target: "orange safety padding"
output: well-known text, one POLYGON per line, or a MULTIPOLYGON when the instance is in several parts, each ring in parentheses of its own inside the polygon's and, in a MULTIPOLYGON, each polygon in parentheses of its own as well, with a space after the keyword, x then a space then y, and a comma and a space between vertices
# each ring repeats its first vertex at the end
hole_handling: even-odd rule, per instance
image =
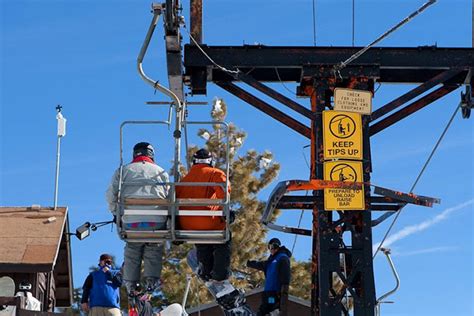
MULTIPOLYGON (((221 230, 225 229, 225 221, 223 217, 219 216, 178 216, 179 229, 188 230, 221 230)), ((213 185, 207 186, 182 186, 176 185, 176 198, 183 199, 223 199, 225 196, 224 191, 222 187, 213 185)), ((205 164, 197 164, 192 167, 187 175, 182 178, 180 182, 200 182, 225 183, 226 179, 225 173, 221 170, 205 164)), ((186 210, 220 210, 222 206, 214 205, 212 206, 183 206, 179 209, 186 210)), ((230 184, 229 186, 229 194, 230 192, 230 184)))

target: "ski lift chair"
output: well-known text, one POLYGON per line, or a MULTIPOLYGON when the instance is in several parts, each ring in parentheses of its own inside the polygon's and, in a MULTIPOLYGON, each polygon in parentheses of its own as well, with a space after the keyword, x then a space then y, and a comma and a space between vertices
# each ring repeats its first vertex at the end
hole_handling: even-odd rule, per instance
POLYGON ((157 183, 152 181, 127 183, 122 180, 123 156, 123 127, 128 124, 168 124, 168 121, 128 121, 121 124, 120 133, 120 175, 118 196, 119 206, 116 221, 118 234, 121 239, 128 242, 163 242, 168 240, 202 244, 207 243, 215 244, 228 242, 230 235, 230 208, 229 185, 229 130, 226 122, 184 122, 184 126, 193 124, 208 125, 221 125, 225 127, 226 150, 225 172, 226 176, 226 183, 195 182, 157 183), (176 216, 223 216, 226 220, 226 226, 224 230, 209 230, 205 231, 195 230, 183 230, 177 227, 176 216), (176 186, 221 186, 225 192, 224 199, 176 199, 175 192, 176 186), (168 199, 149 198, 143 197, 137 198, 121 197, 122 185, 154 185, 169 186, 168 199), (142 222, 153 223, 162 216, 168 217, 165 229, 157 229, 140 226, 132 228, 129 224, 142 222), (220 206, 220 210, 201 210, 202 206, 220 206), (179 209, 184 206, 186 210, 179 209))
POLYGON ((152 180, 128 182, 123 182, 123 129, 126 125, 137 124, 165 124, 169 126, 170 122, 170 116, 167 121, 126 121, 121 124, 120 129, 120 158, 119 177, 118 200, 118 209, 116 219, 117 231, 121 239, 128 242, 162 242, 171 239, 171 233, 168 223, 164 229, 156 229, 148 223, 158 223, 163 216, 167 216, 169 221, 170 214, 169 207, 170 203, 168 199, 162 199, 154 197, 122 197, 122 188, 129 185, 138 186, 170 186, 170 183, 156 183, 152 180))
POLYGON ((228 241, 230 237, 230 207, 229 184, 229 175, 230 163, 229 158, 230 148, 228 123, 217 121, 185 121, 184 124, 186 132, 186 125, 220 125, 224 127, 225 131, 226 149, 225 158, 225 165, 226 183, 194 182, 180 182, 174 183, 172 189, 173 193, 172 196, 175 200, 172 206, 174 216, 172 216, 172 228, 173 240, 182 241, 189 243, 211 244, 224 243, 228 241), (176 216, 225 216, 226 225, 224 230, 183 230, 176 226, 176 216), (182 198, 176 200, 175 193, 176 186, 206 186, 204 187, 218 186, 222 187, 224 194, 224 199, 182 198), (219 206, 219 210, 201 210, 202 206, 219 206), (184 207, 187 209, 180 209, 184 207))

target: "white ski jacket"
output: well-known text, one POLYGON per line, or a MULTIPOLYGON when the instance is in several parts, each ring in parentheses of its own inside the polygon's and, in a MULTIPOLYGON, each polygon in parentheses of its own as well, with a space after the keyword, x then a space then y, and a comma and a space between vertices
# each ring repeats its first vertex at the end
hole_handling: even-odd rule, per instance
MULTIPOLYGON (((143 161, 139 161, 124 165, 122 173, 122 179, 121 198, 157 198, 168 199, 169 185, 162 185, 169 182, 169 175, 159 166, 154 163, 143 161)), ((118 191, 119 185, 120 169, 117 169, 113 175, 112 180, 106 193, 106 198, 109 205, 109 209, 115 216, 118 209, 118 191)), ((135 216, 132 222, 141 221, 166 222, 166 216, 156 216, 152 219, 144 215, 142 219, 135 216)), ((163 209, 163 207, 156 207, 156 209, 163 209)), ((122 220, 128 222, 127 218, 122 220)), ((140 208, 138 206, 133 209, 140 208)))
POLYGON ((34 311, 41 311, 41 304, 39 300, 33 296, 31 292, 27 291, 26 293, 22 292, 17 292, 16 296, 22 296, 26 297, 26 307, 23 309, 34 311))

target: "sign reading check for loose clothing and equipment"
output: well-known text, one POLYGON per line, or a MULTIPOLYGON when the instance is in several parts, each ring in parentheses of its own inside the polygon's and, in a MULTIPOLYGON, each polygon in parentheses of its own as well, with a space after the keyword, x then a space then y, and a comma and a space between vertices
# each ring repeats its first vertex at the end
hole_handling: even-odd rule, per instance
POLYGON ((339 111, 323 111, 323 135, 324 151, 323 155, 325 160, 332 159, 353 159, 360 160, 363 158, 362 137, 362 122, 361 115, 356 113, 343 112, 339 111))
POLYGON ((341 111, 345 111, 358 113, 368 115, 372 114, 372 93, 369 91, 340 88, 334 89, 334 110, 341 111))

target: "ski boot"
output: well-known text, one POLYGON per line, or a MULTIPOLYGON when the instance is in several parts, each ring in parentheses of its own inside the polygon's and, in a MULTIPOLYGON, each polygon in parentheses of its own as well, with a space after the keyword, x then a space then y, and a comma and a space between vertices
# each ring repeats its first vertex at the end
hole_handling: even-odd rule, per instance
POLYGON ((138 302, 140 295, 141 290, 141 286, 140 283, 136 283, 127 282, 125 285, 127 289, 128 301, 128 308, 129 316, 137 316, 139 315, 138 306, 138 302))
POLYGON ((199 263, 199 265, 196 271, 197 276, 203 281, 206 283, 207 282, 211 281, 211 275, 209 273, 205 273, 203 268, 202 263, 199 263))
POLYGON ((159 290, 161 286, 161 281, 157 278, 151 277, 146 279, 145 285, 145 289, 144 293, 142 293, 140 297, 140 301, 147 302, 151 300, 155 292, 155 291, 159 290))
MULTIPOLYGON (((212 281, 206 282, 206 286, 215 293, 215 297, 218 304, 226 310, 232 310, 246 304, 245 303, 245 297, 243 292, 235 288, 228 280, 220 281, 216 281, 210 280, 212 281)), ((234 313, 230 315, 235 315, 234 313)))

